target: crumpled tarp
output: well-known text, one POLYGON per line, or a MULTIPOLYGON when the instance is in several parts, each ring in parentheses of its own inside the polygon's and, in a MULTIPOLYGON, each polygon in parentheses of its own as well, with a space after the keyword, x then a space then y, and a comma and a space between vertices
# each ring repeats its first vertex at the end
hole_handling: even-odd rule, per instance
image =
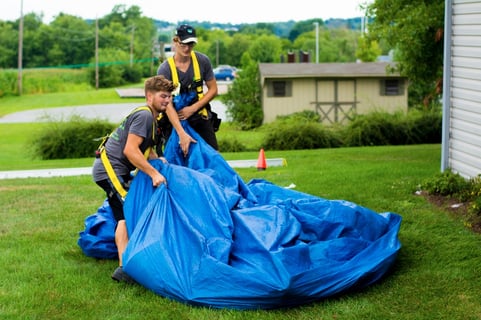
POLYGON ((164 151, 170 163, 166 164, 157 159, 151 163, 167 178, 167 184, 153 189, 150 177, 140 171, 134 179, 125 202, 125 213, 130 239, 123 257, 124 270, 143 286, 162 296, 186 303, 217 308, 248 309, 267 309, 296 306, 370 285, 384 276, 394 262, 402 244, 397 240, 402 216, 389 212, 380 214, 351 202, 340 200, 329 200, 281 187, 264 180, 258 179, 245 183, 219 154, 209 146, 183 121, 184 127, 199 143, 192 145, 187 159, 182 156, 175 130, 164 151))
POLYGON ((102 205, 98 208, 96 213, 89 215, 84 222, 85 229, 79 233, 78 245, 79 245, 86 256, 101 259, 111 259, 118 258, 118 253, 115 241, 115 230, 117 222, 114 218, 112 210, 106 198, 102 205))

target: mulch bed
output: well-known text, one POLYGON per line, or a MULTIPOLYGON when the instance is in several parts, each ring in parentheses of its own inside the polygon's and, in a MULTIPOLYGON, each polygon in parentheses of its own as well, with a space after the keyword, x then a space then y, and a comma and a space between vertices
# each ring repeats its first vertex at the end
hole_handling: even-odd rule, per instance
MULTIPOLYGON (((469 215, 468 210, 469 206, 469 202, 461 202, 457 199, 449 197, 437 195, 431 195, 424 191, 420 193, 425 199, 439 208, 444 209, 457 218, 466 221, 469 215)), ((477 221, 475 222, 470 222, 468 226, 468 224, 465 226, 475 233, 481 233, 481 221, 477 221)))

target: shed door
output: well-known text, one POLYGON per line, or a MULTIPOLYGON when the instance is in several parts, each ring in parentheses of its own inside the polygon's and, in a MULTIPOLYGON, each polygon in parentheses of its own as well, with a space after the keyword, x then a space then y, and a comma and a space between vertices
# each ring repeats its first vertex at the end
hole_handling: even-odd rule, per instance
POLYGON ((356 80, 352 79, 342 80, 334 79, 332 80, 318 80, 316 84, 316 111, 321 117, 321 122, 326 123, 346 123, 351 119, 356 110, 356 80))

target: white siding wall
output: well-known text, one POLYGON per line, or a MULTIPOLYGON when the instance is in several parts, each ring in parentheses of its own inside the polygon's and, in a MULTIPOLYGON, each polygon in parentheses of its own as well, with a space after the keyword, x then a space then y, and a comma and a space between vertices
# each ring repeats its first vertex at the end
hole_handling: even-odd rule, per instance
POLYGON ((444 165, 449 168, 467 178, 474 177, 481 173, 481 0, 447 0, 446 5, 452 4, 450 50, 450 61, 445 61, 451 65, 446 70, 450 71, 449 78, 449 98, 443 101, 449 104, 449 108, 444 107, 445 117, 445 132, 446 136, 443 140, 443 152, 448 154, 443 156, 447 161, 444 165))

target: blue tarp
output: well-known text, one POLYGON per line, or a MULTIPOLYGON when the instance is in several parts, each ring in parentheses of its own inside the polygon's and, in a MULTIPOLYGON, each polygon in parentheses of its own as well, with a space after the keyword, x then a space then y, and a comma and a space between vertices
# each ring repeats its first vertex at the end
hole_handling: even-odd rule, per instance
POLYGON ((140 171, 134 179, 125 202, 125 213, 130 239, 123 257, 125 271, 139 283, 159 295, 189 304, 221 308, 244 309, 267 309, 296 306, 370 285, 384 276, 394 262, 401 246, 398 237, 402 216, 389 212, 380 214, 351 202, 340 200, 329 200, 281 187, 264 180, 257 179, 245 183, 220 155, 184 124, 185 128, 199 142, 191 146, 189 158, 184 159, 178 145, 178 138, 174 132, 166 147, 169 163, 165 164, 158 160, 151 162, 167 179, 168 185, 153 188, 149 177, 140 171))
POLYGON ((107 200, 104 200, 102 206, 98 208, 97 212, 87 217, 84 223, 85 229, 80 232, 80 236, 78 240, 78 244, 82 249, 85 255, 95 258, 102 259, 111 259, 118 258, 117 248, 115 242, 115 230, 117 222, 114 219, 112 210, 107 200))

